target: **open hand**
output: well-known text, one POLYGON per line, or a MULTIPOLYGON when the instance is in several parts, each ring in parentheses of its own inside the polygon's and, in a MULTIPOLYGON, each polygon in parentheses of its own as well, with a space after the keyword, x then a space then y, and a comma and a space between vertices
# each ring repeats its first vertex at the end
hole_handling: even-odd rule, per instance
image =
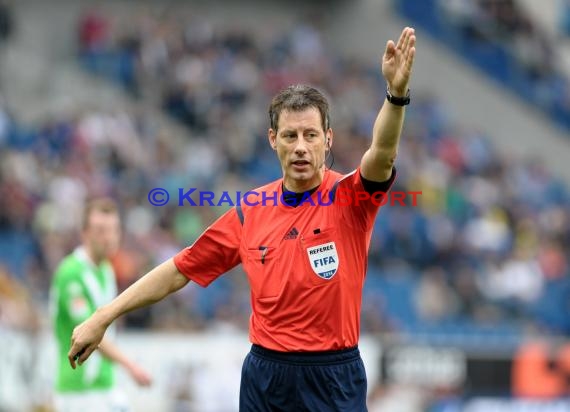
POLYGON ((382 61, 382 73, 389 86, 392 95, 402 97, 406 95, 410 78, 415 55, 415 41, 416 43, 415 31, 413 28, 408 27, 404 28, 398 41, 397 46, 391 39, 387 42, 385 52, 382 61))

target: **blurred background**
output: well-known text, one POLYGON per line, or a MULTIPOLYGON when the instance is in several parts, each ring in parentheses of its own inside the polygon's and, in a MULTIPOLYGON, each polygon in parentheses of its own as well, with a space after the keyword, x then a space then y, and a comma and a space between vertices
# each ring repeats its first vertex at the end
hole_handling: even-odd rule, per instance
MULTIPOLYGON (((231 192, 250 189, 280 176, 279 164, 266 140, 267 108, 273 93, 294 82, 316 85, 331 99, 335 171, 353 171, 369 144, 372 125, 386 92, 379 64, 387 39, 396 40, 404 26, 415 26, 418 45, 409 106, 397 163, 399 176, 394 190, 423 191, 416 206, 384 206, 375 223, 362 308, 362 350, 369 378, 370 412, 570 411, 570 188, 570 0, 496 0, 174 1, 0 0, 0 411, 51 411, 54 355, 48 308, 49 287, 56 264, 79 243, 78 224, 86 197, 109 194, 121 203, 125 232, 121 250, 113 260, 121 290, 190 243, 227 207, 178 207, 175 201, 154 208, 146 198, 151 188, 162 187, 175 194, 178 188, 231 192)), ((119 344, 155 375, 154 387, 137 389, 124 374, 119 381, 137 411, 236 412, 241 363, 248 350, 249 291, 244 273, 238 268, 204 289, 192 283, 158 305, 127 315, 119 321, 119 344)))

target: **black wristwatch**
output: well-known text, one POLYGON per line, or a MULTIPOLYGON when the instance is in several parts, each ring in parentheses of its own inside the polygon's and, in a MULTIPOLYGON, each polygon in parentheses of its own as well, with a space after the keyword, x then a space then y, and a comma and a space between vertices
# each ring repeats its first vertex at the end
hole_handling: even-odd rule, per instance
POLYGON ((395 105, 400 106, 404 106, 409 104, 411 100, 410 95, 410 89, 408 89, 406 95, 403 97, 397 97, 392 95, 390 91, 389 87, 387 87, 386 92, 386 97, 389 102, 395 105))

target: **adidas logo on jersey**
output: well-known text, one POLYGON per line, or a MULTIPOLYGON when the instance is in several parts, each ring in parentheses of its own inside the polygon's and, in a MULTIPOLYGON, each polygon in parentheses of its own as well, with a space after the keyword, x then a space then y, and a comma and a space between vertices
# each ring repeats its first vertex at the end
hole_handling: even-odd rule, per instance
POLYGON ((294 227, 284 236, 284 240, 295 239, 296 239, 299 233, 297 229, 294 227))

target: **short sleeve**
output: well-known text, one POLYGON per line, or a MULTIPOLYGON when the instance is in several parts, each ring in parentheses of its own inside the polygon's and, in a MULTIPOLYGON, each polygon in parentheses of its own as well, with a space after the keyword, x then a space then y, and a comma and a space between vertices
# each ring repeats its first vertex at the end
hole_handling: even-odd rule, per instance
POLYGON ((242 227, 235 208, 232 208, 208 227, 192 245, 184 249, 174 256, 174 263, 179 271, 190 280, 195 282, 204 287, 208 285, 220 276, 239 264, 241 260, 239 252, 242 227))
POLYGON ((375 189, 380 188, 383 190, 375 190, 371 193, 371 186, 369 182, 365 185, 359 167, 349 174, 344 176, 339 182, 335 192, 335 204, 341 208, 343 218, 349 222, 352 226, 367 230, 373 226, 374 220, 381 206, 386 203, 386 197, 396 178, 396 171, 394 167, 391 176, 387 181, 375 184, 375 189))
POLYGON ((365 179, 360 173, 360 178, 362 182, 364 188, 368 193, 372 194, 380 192, 384 193, 388 193, 395 179, 396 175, 396 170, 394 166, 392 169, 391 176, 386 181, 380 182, 373 181, 365 179))

